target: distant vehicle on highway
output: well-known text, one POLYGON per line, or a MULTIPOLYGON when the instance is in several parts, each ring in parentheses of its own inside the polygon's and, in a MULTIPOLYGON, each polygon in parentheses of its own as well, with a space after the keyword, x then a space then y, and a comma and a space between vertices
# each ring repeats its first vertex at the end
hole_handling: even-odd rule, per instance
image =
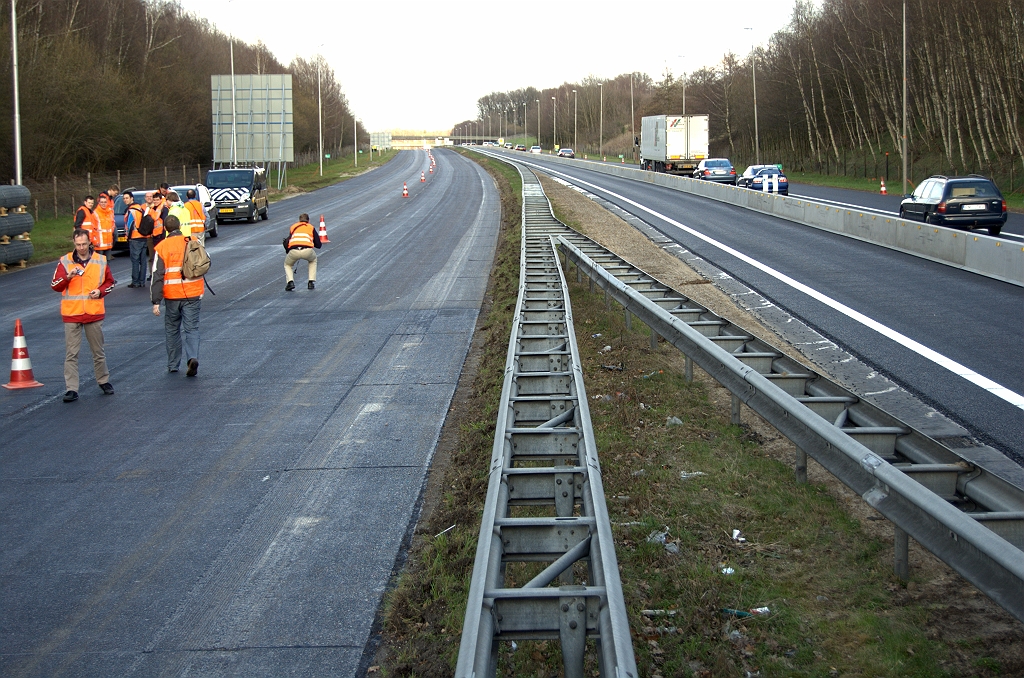
POLYGON ((519 151, 526 151, 526 148, 524 144, 519 144, 515 146, 514 150, 519 151))
POLYGON ((557 153, 558 157, 575 158, 574 150, 570 148, 560 148, 557 153))
POLYGON ((986 225, 991 236, 998 236, 1008 217, 1006 202, 996 185, 989 179, 981 175, 970 175, 966 177, 934 175, 922 182, 911 195, 904 197, 899 210, 900 218, 918 220, 927 223, 969 229, 986 225))
POLYGON ((736 186, 770 192, 776 192, 781 195, 788 195, 788 179, 778 165, 753 165, 746 168, 743 173, 737 178, 736 186))
POLYGON ((731 163, 728 159, 718 158, 712 158, 700 161, 693 174, 693 178, 721 183, 731 184, 735 185, 737 181, 737 174, 731 163))
POLYGON ((535 145, 530 148, 530 153, 537 154, 543 153, 542 152, 542 150, 540 146, 535 145))
POLYGON ((507 142, 503 146, 507 149, 513 149, 514 147, 513 143, 507 142))
POLYGON ((268 195, 265 182, 265 168, 249 168, 208 170, 206 184, 210 190, 214 203, 215 217, 219 225, 228 219, 244 219, 252 224, 259 217, 265 220, 269 217, 268 195))

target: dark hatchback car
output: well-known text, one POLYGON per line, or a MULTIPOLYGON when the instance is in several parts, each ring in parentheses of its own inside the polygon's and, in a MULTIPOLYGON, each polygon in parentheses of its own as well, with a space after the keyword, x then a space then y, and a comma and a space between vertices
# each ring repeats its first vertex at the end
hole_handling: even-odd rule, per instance
POLYGON ((922 221, 926 223, 962 228, 987 227, 991 236, 997 236, 1007 220, 1007 204, 1001 193, 992 181, 982 175, 971 175, 964 177, 935 175, 922 182, 911 195, 905 197, 900 206, 900 218, 922 221))
POLYGON ((737 174, 731 163, 728 159, 716 158, 701 160, 692 175, 694 179, 706 180, 735 185, 737 180, 737 174))
POLYGON ((737 179, 736 186, 767 192, 773 192, 783 195, 788 195, 788 179, 778 165, 754 165, 748 167, 737 179))

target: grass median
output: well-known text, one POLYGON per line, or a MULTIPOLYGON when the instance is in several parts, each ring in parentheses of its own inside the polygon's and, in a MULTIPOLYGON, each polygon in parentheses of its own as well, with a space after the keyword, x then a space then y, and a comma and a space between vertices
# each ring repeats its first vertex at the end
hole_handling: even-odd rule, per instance
MULTIPOLYGON (((789 444, 745 411, 741 427, 729 424, 729 396, 698 369, 692 384, 683 379, 683 357, 664 341, 652 350, 648 331, 636 320, 627 332, 621 309, 606 310, 603 296, 568 275, 574 318, 640 676, 915 676, 1006 675, 1024 669, 1020 651, 1021 626, 996 612, 999 622, 981 624, 953 598, 976 600, 979 595, 956 577, 914 563, 912 581, 906 587, 893 577, 891 541, 867 513, 852 514, 831 483, 795 484, 791 467, 779 460, 776 447, 789 444)), ((469 154, 490 170, 502 191, 504 228, 490 285, 491 306, 481 324, 483 350, 465 402, 453 409, 444 434, 456 437, 451 457, 434 465, 430 482, 440 497, 418 524, 407 564, 385 601, 382 643, 375 672, 388 676, 444 676, 453 674, 484 499, 499 395, 518 281, 519 213, 507 214, 507 207, 518 204, 518 176, 510 176, 504 165, 469 154)), ((546 676, 561 674, 558 643, 532 642, 500 645, 498 676, 546 676)), ((555 211, 570 225, 586 230, 555 198, 555 211)), ((598 675, 591 657, 587 675, 598 675)))

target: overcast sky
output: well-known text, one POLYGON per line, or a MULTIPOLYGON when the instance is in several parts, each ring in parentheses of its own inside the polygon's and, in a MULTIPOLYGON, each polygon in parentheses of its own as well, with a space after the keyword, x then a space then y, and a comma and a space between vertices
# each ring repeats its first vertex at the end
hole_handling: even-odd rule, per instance
POLYGON ((181 6, 247 43, 262 40, 282 63, 287 64, 296 56, 308 58, 320 51, 332 67, 355 113, 370 131, 390 129, 448 130, 459 121, 474 118, 476 100, 487 93, 533 86, 544 89, 591 75, 603 78, 633 71, 644 72, 659 80, 667 67, 676 75, 718 63, 728 49, 744 57, 753 44, 766 44, 772 34, 789 22, 795 0, 732 0, 700 4, 694 0, 667 2, 617 2, 562 0, 503 2, 460 2, 436 0, 346 3, 311 0, 180 0, 181 6))

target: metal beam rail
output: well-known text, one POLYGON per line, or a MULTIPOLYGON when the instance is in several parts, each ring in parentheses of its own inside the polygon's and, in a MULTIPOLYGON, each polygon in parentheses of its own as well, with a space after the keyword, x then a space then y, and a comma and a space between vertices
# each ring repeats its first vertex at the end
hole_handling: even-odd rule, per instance
POLYGON ((694 362, 733 394, 732 421, 738 425, 741 401, 796 443, 796 480, 806 482, 806 458, 808 454, 896 525, 894 569, 903 580, 908 578, 907 535, 911 536, 1016 617, 1024 622, 1024 491, 970 463, 946 447, 788 357, 736 325, 720 317, 578 233, 572 232, 557 237, 567 263, 576 264, 578 281, 582 273, 625 309, 628 327, 633 315, 652 328, 652 345, 659 335, 684 352, 688 379, 694 362))
POLYGON ((520 286, 508 352, 490 465, 489 481, 455 673, 457 678, 495 676, 500 641, 551 639, 560 642, 565 677, 583 678, 587 640, 595 641, 602 678, 638 677, 577 345, 567 287, 551 237, 567 228, 554 218, 551 207, 534 173, 520 168, 523 181, 522 243, 520 257, 520 286), (511 577, 506 568, 515 563, 511 577))

